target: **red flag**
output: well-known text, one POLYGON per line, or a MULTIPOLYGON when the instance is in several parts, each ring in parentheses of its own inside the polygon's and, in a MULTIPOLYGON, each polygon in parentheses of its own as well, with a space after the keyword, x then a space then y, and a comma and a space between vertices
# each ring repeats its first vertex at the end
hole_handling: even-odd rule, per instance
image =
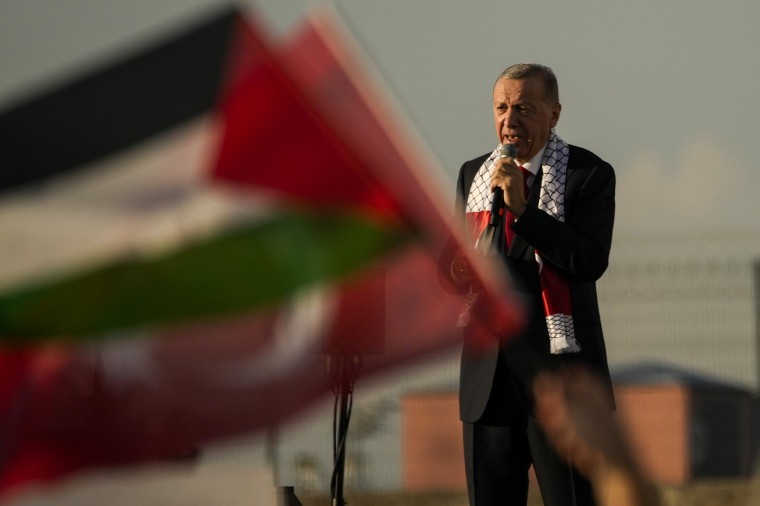
MULTIPOLYGON (((8 487, 30 480, 52 478, 83 468, 181 457, 216 438, 258 430, 289 417, 331 390, 331 379, 324 369, 327 354, 363 355, 365 373, 394 368, 458 342, 457 320, 461 299, 440 289, 437 262, 445 243, 458 235, 449 228, 431 177, 435 173, 382 101, 382 94, 345 50, 345 42, 325 18, 316 18, 288 47, 285 55, 274 55, 253 25, 235 16, 228 70, 218 108, 221 143, 205 184, 231 188, 244 201, 266 191, 265 209, 279 218, 265 223, 245 212, 220 232, 159 254, 129 258, 0 295, 0 333, 26 341, 30 348, 5 353, 0 380, 0 410, 5 437, 0 456, 0 486, 8 487), (77 340, 52 346, 44 342, 61 336, 77 340), (37 308, 55 308, 55 318, 37 308), (305 65, 283 66, 281 61, 297 61, 305 65), (98 312, 80 311, 95 306, 98 312)), ((520 309, 504 286, 495 286, 484 276, 481 289, 493 320, 508 332, 520 325, 520 309)))

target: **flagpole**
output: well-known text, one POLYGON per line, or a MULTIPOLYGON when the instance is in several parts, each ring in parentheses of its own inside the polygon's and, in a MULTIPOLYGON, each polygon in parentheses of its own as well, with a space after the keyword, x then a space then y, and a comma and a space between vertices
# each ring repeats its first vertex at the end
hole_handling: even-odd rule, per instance
POLYGON ((331 483, 332 506, 345 506, 344 491, 346 444, 353 400, 353 389, 361 367, 361 360, 359 355, 348 355, 339 353, 327 356, 327 369, 332 378, 335 398, 333 429, 333 444, 334 466, 331 483))

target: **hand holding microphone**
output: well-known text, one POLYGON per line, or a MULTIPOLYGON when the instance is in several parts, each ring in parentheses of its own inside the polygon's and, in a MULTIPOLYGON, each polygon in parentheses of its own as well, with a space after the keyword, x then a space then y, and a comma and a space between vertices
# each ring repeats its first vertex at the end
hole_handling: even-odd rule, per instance
MULTIPOLYGON (((500 216, 499 212, 505 204, 503 191, 501 187, 497 186, 492 182, 493 197, 489 223, 490 227, 495 227, 499 224, 500 216)), ((516 157, 517 153, 515 146, 510 144, 503 144, 500 148, 500 158, 508 158, 513 159, 516 157)))

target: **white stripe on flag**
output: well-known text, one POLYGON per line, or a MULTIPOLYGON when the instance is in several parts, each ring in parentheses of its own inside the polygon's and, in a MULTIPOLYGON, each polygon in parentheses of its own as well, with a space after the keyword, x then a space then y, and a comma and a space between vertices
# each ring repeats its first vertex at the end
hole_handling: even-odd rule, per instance
POLYGON ((243 196, 240 191, 211 184, 206 175, 218 142, 219 126, 214 117, 206 116, 127 151, 100 161, 73 173, 5 195, 0 201, 0 228, 4 237, 0 244, 0 290, 26 280, 111 260, 128 255, 148 255, 164 252, 190 240, 203 237, 237 221, 274 211, 274 202, 247 189, 243 196))

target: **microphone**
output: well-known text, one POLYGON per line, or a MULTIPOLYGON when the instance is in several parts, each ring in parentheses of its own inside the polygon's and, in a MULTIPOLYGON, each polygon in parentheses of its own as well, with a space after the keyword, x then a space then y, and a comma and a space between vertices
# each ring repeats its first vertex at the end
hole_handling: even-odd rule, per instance
MULTIPOLYGON (((493 192, 492 206, 490 212, 489 226, 496 227, 500 220, 499 210, 503 208, 504 204, 503 193, 502 189, 497 187, 493 192)), ((517 154, 515 146, 511 144, 503 144, 500 148, 500 157, 515 158, 517 154)))

